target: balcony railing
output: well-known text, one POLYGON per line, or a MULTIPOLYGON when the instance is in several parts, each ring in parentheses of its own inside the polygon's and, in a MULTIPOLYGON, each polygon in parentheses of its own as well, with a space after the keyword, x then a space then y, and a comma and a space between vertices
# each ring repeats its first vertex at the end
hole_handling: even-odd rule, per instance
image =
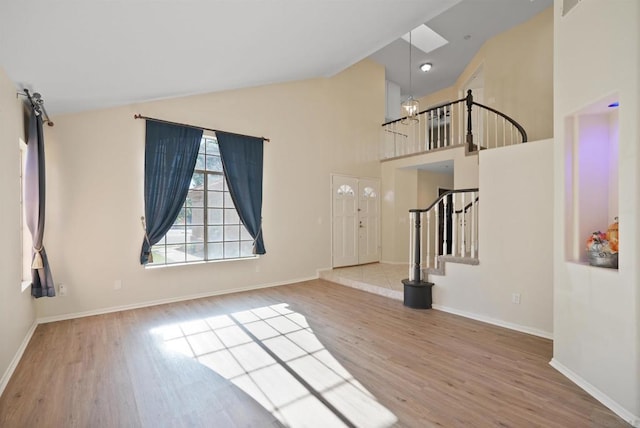
POLYGON ((423 153, 444 148, 466 145, 468 152, 474 152, 482 149, 500 147, 527 142, 527 134, 520 124, 508 116, 492 108, 473 101, 472 91, 468 90, 466 97, 422 111, 413 119, 402 118, 383 124, 383 134, 381 152, 381 159, 387 159, 423 153))

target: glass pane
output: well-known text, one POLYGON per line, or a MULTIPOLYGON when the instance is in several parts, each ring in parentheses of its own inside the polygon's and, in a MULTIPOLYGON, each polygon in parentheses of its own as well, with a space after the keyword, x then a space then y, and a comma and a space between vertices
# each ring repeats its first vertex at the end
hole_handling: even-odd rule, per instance
POLYGON ((225 242, 224 245, 224 258, 238 258, 240 255, 240 244, 239 240, 234 242, 225 242))
POLYGON ((187 232, 186 234, 187 242, 195 243, 204 242, 204 226, 187 226, 187 232))
POLYGON ((188 208, 187 211, 186 221, 187 225, 204 225, 204 208, 188 208))
POLYGON ((222 225, 223 223, 223 210, 221 209, 209 209, 208 212, 208 216, 207 220, 209 225, 222 225))
POLYGON ((186 254, 184 250, 185 248, 184 244, 180 245, 167 245, 166 250, 166 263, 180 263, 186 261, 186 254))
POLYGON ((227 241, 238 241, 240 236, 240 226, 232 225, 234 226, 226 226, 225 224, 224 229, 224 240, 227 241))
POLYGON ((177 244, 185 242, 185 226, 173 226, 166 235, 167 244, 177 244))
POLYGON ((174 226, 183 225, 185 224, 185 217, 186 211, 185 213, 185 208, 182 208, 179 213, 175 221, 174 222, 174 226))
POLYGON ((207 154, 211 155, 215 155, 219 154, 219 148, 217 142, 217 140, 213 139, 207 139, 206 142, 206 148, 207 154))
POLYGON ((206 162, 205 161, 205 155, 202 153, 200 153, 197 158, 195 169, 197 170, 201 170, 205 169, 206 162))
POLYGON ((204 205, 204 191, 200 190, 190 190, 188 193, 186 200, 186 206, 189 207, 203 207, 204 205))
POLYGON ((165 249, 164 245, 158 245, 152 247, 152 250, 153 264, 164 264, 165 262, 165 249))
POLYGON ((241 241, 240 248, 240 257, 248 257, 253 256, 253 241, 241 241))
POLYGON ((223 257, 223 244, 221 243, 211 243, 207 245, 208 254, 207 259, 210 260, 222 259, 223 257))
POLYGON ((200 144, 199 149, 199 153, 204 153, 205 151, 205 138, 202 138, 200 144))
POLYGON ((253 241, 253 239, 244 225, 242 225, 241 228, 241 232, 240 239, 243 240, 249 240, 253 241))
POLYGON ((224 176, 220 174, 208 174, 207 177, 208 181, 207 186, 208 186, 208 190, 217 190, 221 191, 224 190, 224 176))
POLYGON ((227 225, 236 224, 240 224, 240 220, 236 210, 234 209, 224 209, 224 223, 227 225))
POLYGON ((192 175, 192 178, 190 184, 190 189, 197 189, 201 190, 203 189, 204 179, 204 173, 197 173, 197 172, 192 175))
POLYGON ((223 206, 223 192, 219 191, 209 191, 207 195, 208 200, 207 201, 208 207, 215 208, 222 208, 223 206))
POLYGON ((221 159, 219 156, 207 156, 206 159, 206 167, 207 171, 214 171, 221 172, 223 171, 221 159))
POLYGON ((187 261, 195 261, 204 260, 204 243, 200 244, 187 244, 186 249, 186 257, 187 261))
POLYGON ((235 206, 231 197, 230 193, 226 192, 224 194, 224 207, 227 208, 235 208, 235 206))
POLYGON ((226 180, 226 176, 223 181, 224 185, 223 187, 224 191, 228 192, 229 191, 228 184, 226 180))
POLYGON ((223 226, 209 226, 208 229, 208 242, 219 242, 223 241, 223 226))
POLYGON ((162 239, 155 244, 159 246, 164 246, 165 242, 165 236, 163 236, 162 239))

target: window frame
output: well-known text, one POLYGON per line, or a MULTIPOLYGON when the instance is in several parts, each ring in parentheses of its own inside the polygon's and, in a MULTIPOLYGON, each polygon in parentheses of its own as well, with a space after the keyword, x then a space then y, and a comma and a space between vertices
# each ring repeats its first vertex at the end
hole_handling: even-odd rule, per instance
POLYGON ((20 197, 19 201, 20 213, 20 238, 21 282, 21 293, 29 288, 32 282, 31 273, 31 259, 32 237, 30 232, 26 223, 25 198, 24 199, 26 171, 27 143, 21 138, 19 138, 19 177, 20 197))
POLYGON ((150 249, 155 258, 162 255, 164 261, 148 263, 145 267, 150 269, 208 263, 212 263, 254 259, 259 258, 256 254, 243 252, 243 244, 249 243, 253 250, 254 241, 241 220, 231 197, 226 177, 220 158, 219 162, 220 170, 208 169, 207 161, 209 157, 220 157, 219 149, 216 136, 209 133, 204 133, 201 140, 201 145, 198 154, 198 161, 194 170, 188 196, 182 206, 181 213, 165 236, 150 249), (178 248, 184 245, 185 260, 170 262, 167 256, 169 248, 178 248), (188 239, 187 234, 190 227, 202 227, 203 231, 202 240, 195 242, 188 239), (193 208, 202 210, 202 224, 189 224, 187 217, 190 209, 193 216, 193 208), (184 239, 178 243, 167 241, 167 236, 172 230, 183 229, 185 233, 184 239), (202 257, 194 260, 189 260, 190 255, 186 247, 193 244, 202 246, 202 257), (218 241, 210 241, 210 227, 222 227, 222 239, 218 241), (211 209, 222 210, 222 223, 213 223, 209 217, 211 209), (202 203, 195 206, 190 204, 190 196, 193 190, 202 193, 202 203), (210 258, 210 246, 221 244, 222 258, 210 258), (221 206, 209 206, 210 193, 221 193, 221 206), (237 255, 225 257, 227 243, 239 245, 237 255), (237 239, 226 239, 227 227, 235 227, 239 228, 237 239), (202 189, 193 189, 193 178, 198 174, 202 174, 202 189), (210 177, 222 176, 222 188, 210 184, 210 177), (233 209, 233 216, 237 218, 237 222, 226 223, 227 211, 233 209), (207 150, 208 144, 212 140, 216 146, 215 152, 211 155, 207 150), (184 220, 180 221, 180 216, 184 216, 184 220), (159 254, 157 249, 162 249, 159 254))

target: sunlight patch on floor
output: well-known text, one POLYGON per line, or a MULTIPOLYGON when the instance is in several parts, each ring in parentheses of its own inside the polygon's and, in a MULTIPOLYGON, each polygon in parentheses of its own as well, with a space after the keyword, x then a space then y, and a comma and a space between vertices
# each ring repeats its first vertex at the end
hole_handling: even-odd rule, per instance
POLYGON ((303 315, 291 310, 285 303, 159 327, 151 331, 160 341, 166 351, 179 353, 196 360, 231 382, 250 396, 288 427, 306 426, 331 427, 348 426, 369 427, 388 427, 397 422, 396 416, 378 402, 324 347, 315 335, 303 315))

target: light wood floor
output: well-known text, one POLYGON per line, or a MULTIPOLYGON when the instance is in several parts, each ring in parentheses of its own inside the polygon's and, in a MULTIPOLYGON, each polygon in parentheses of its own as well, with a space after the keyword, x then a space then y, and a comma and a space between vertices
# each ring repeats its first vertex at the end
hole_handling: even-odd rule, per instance
POLYGON ((550 341, 432 310, 423 311, 404 308, 400 302, 320 280, 298 284, 40 325, 0 400, 0 427, 263 427, 284 426, 520 427, 624 427, 624 422, 548 365, 553 349, 550 341))

